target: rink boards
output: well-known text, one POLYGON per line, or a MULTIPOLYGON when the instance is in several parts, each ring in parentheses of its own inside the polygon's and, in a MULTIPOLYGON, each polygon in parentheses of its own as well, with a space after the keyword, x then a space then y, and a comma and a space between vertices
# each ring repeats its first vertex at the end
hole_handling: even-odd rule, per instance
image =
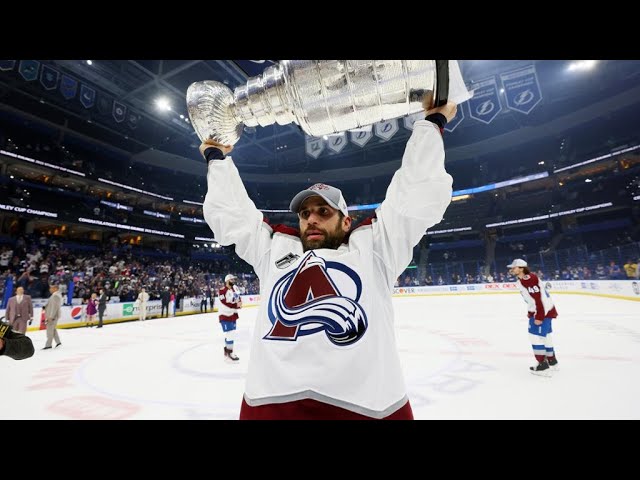
MULTIPOLYGON (((635 301, 640 301, 640 280, 593 280, 585 281, 544 281, 545 288, 552 294, 574 294, 607 297, 635 301)), ((393 291, 393 297, 429 296, 434 295, 468 295, 491 294, 513 294, 519 292, 514 282, 450 285, 402 287, 396 287, 393 291)), ((108 303, 104 318, 104 323, 112 323, 135 320, 139 318, 139 306, 134 302, 108 303)), ((86 325, 86 305, 62 306, 61 317, 57 327, 64 328, 80 327, 86 325)), ((175 312, 175 316, 187 315, 200 313, 200 305, 201 299, 196 297, 188 297, 183 299, 183 306, 175 312)), ((146 310, 148 319, 161 316, 161 301, 155 300, 147 302, 146 310)), ((28 328, 29 331, 44 329, 44 325, 41 321, 42 313, 42 307, 35 307, 33 325, 28 328)), ((260 302, 260 295, 242 295, 243 307, 257 306, 260 302)), ((0 310, 0 316, 5 316, 5 310, 0 310)), ((174 311, 170 310, 172 316, 174 311)))

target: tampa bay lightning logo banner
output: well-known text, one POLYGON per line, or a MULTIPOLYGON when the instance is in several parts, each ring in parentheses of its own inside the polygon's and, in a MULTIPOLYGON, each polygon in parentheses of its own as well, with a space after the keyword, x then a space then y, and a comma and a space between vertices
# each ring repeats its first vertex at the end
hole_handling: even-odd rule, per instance
POLYGON ((505 91, 506 100, 508 108, 528 115, 533 109, 542 99, 541 92, 534 65, 530 65, 516 70, 500 74, 505 91))
POLYGON ((45 90, 52 90, 56 89, 58 81, 59 76, 59 72, 53 68, 47 65, 43 65, 40 76, 40 82, 45 90))
POLYGON ((27 81, 32 81, 37 78, 40 65, 40 62, 35 60, 21 60, 19 66, 19 72, 23 78, 27 81))
POLYGON ((96 91, 84 84, 81 84, 80 93, 80 101, 85 108, 90 108, 94 106, 95 102, 96 95, 96 91))
POLYGON ((125 120, 126 112, 127 107, 124 105, 120 103, 114 101, 112 111, 112 115, 116 122, 120 123, 124 121, 125 120))
POLYGON ((470 117, 487 124, 491 123, 502 109, 499 99, 496 80, 495 76, 490 78, 480 81, 473 85, 473 97, 468 100, 468 104, 470 117))
POLYGON ((321 154, 325 147, 324 139, 306 136, 305 141, 305 150, 308 155, 316 159, 321 154))
POLYGON ((286 274, 275 284, 269 300, 268 315, 273 327, 262 339, 294 341, 303 336, 324 333, 330 342, 339 346, 351 345, 363 337, 368 327, 367 315, 358 302, 362 292, 362 282, 357 273, 342 263, 326 261, 312 252, 308 252, 302 260, 298 268, 286 274))
POLYGON ((112 110, 113 99, 105 94, 100 92, 98 96, 97 103, 97 108, 99 112, 104 115, 108 115, 112 110))
POLYGON ((393 118, 388 120, 384 120, 375 124, 374 125, 374 134, 378 137, 385 141, 389 140, 399 131, 398 120, 395 118, 393 118))
POLYGON ((0 60, 0 71, 9 71, 13 70, 15 66, 16 60, 0 60))
POLYGON ((63 97, 68 100, 74 98, 77 92, 78 82, 74 79, 68 76, 63 74, 61 77, 59 90, 63 97))
POLYGON ((341 132, 343 133, 334 134, 328 137, 327 143, 327 147, 335 153, 339 153, 343 150, 347 143, 347 137, 345 132, 341 132))
POLYGON ((139 123, 141 116, 129 110, 129 112, 127 116, 127 125, 132 129, 136 129, 139 123))
POLYGON ((373 136, 372 129, 367 130, 363 129, 361 130, 348 132, 350 133, 351 142, 359 146, 360 147, 364 147, 373 136))

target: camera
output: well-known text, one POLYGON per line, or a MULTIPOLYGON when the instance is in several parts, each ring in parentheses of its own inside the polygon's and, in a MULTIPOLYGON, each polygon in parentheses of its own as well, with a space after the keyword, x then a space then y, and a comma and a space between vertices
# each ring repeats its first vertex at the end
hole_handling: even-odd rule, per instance
POLYGON ((3 320, 6 317, 0 317, 0 356, 6 356, 16 360, 22 360, 33 356, 34 352, 34 348, 32 340, 27 336, 17 332, 13 331, 11 325, 3 320))

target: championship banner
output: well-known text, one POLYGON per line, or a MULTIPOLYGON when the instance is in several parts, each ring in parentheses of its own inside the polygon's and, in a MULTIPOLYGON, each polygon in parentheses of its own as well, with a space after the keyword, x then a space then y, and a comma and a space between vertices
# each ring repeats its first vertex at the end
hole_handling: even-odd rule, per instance
POLYGON ((459 105, 456 111, 456 115, 445 125, 444 129, 449 132, 453 132, 455 129, 465 118, 463 105, 459 105))
POLYGON ((397 133, 399 129, 397 117, 392 119, 386 120, 379 122, 374 125, 374 131, 376 136, 380 138, 384 141, 388 141, 397 133))
POLYGON ((40 76, 40 82, 45 90, 52 90, 56 89, 58 82, 59 72, 53 68, 47 65, 43 65, 40 76))
POLYGON ((501 79, 505 90, 506 100, 508 108, 528 115, 533 109, 542 99, 540 87, 534 65, 530 65, 513 71, 500 74, 501 79))
POLYGON ((404 127, 407 129, 412 131, 414 123, 419 120, 423 120, 425 117, 425 113, 426 112, 423 111, 408 115, 403 118, 404 127))
POLYGON ((0 60, 0 71, 9 71, 13 70, 15 66, 16 60, 0 60))
POLYGON ((359 130, 357 131, 353 131, 349 132, 350 134, 351 142, 359 146, 360 147, 364 147, 373 136, 373 132, 370 130, 359 130))
POLYGON ((114 101, 112 111, 112 115, 116 122, 120 123, 124 121, 125 120, 126 112, 127 107, 124 105, 114 101))
POLYGON ((112 109, 113 99, 110 97, 102 93, 98 94, 97 106, 98 112, 104 115, 108 115, 112 109))
POLYGON ((473 97, 468 100, 469 111, 470 117, 486 124, 491 123, 502 109, 499 99, 498 91, 495 76, 487 79, 480 81, 473 85, 473 97))
POLYGON ((141 117, 141 116, 129 110, 129 112, 127 116, 127 125, 132 129, 136 129, 140 121, 141 117))
POLYGON ((75 97, 77 92, 78 86, 78 81, 68 76, 63 74, 61 77, 59 90, 63 97, 67 100, 69 100, 75 97))
POLYGON ((96 91, 84 84, 81 84, 80 93, 80 101, 84 107, 88 109, 93 107, 95 103, 96 91))
POLYGON ((335 153, 339 153, 343 150, 347 143, 346 132, 341 132, 343 133, 333 134, 328 136, 327 147, 335 153))
POLYGON ((316 159, 317 159, 324 149, 325 147, 324 140, 321 138, 307 136, 305 139, 305 150, 308 155, 316 159))
POLYGON ((40 62, 33 60, 21 60, 19 66, 19 72, 22 77, 27 81, 32 81, 37 78, 40 65, 40 62))

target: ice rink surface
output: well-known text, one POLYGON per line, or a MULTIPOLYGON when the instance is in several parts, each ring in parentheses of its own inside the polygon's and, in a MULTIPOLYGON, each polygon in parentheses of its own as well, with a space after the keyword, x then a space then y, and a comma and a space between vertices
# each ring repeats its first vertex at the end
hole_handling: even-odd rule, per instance
MULTIPOLYGON (((640 419, 640 302, 579 295, 553 295, 560 316, 553 323, 555 346, 560 368, 550 379, 529 374, 529 367, 535 363, 527 333, 526 307, 520 295, 430 296, 394 299, 397 339, 410 399, 416 419, 640 419)), ((215 313, 107 325, 103 328, 59 329, 62 347, 44 351, 45 331, 28 332, 37 350, 32 358, 19 362, 0 356, 0 419, 234 419, 238 417, 257 307, 241 310, 235 352, 241 358, 238 365, 225 364, 223 357, 223 335, 215 313)))

